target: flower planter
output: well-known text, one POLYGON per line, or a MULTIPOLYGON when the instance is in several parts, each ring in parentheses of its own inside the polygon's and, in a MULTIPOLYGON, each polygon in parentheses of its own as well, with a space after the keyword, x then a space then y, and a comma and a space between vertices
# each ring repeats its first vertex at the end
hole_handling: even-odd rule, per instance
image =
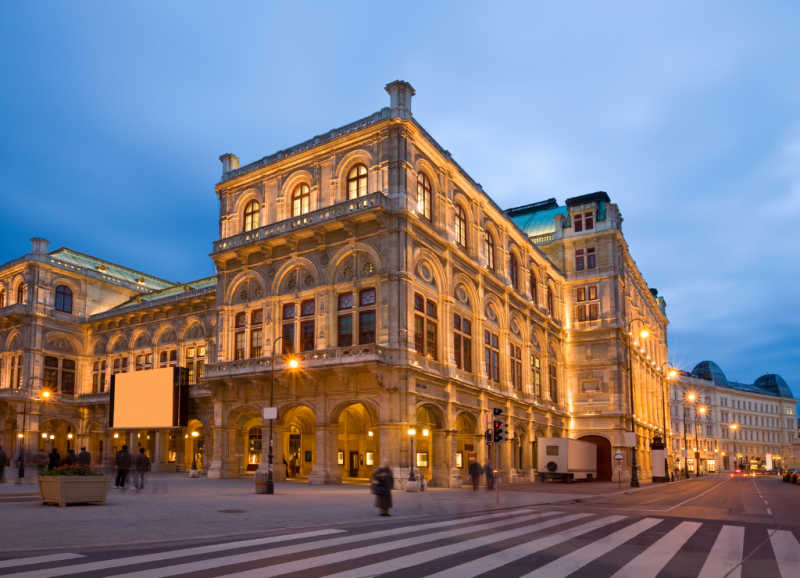
POLYGON ((53 503, 63 507, 68 504, 85 503, 96 503, 105 504, 106 499, 111 480, 108 476, 38 476, 38 482, 42 504, 53 503))

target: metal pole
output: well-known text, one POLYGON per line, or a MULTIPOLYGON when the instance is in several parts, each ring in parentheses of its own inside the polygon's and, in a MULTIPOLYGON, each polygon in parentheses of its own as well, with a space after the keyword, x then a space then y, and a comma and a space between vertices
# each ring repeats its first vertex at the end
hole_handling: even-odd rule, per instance
POLYGON ((684 389, 683 409, 684 417, 683 423, 684 435, 684 447, 687 455, 684 459, 684 476, 687 480, 689 478, 688 469, 688 449, 687 430, 686 423, 687 425, 686 408, 686 390, 684 389))
MULTIPOLYGON (((662 388, 662 417, 665 448, 665 455, 664 459, 665 463, 665 479, 668 483, 671 478, 669 473, 668 460, 668 442, 666 424, 665 397, 667 396, 662 388)), ((668 390, 669 388, 669 370, 668 368, 666 383, 668 390)), ((673 364, 666 362, 662 366, 666 365, 670 366, 673 364)))
POLYGON ((19 464, 18 479, 21 480, 25 478, 24 459, 24 445, 25 439, 27 403, 29 385, 31 380, 35 378, 30 378, 26 383, 24 394, 22 422, 22 437, 20 438, 19 459, 19 464))
POLYGON ((696 462, 695 467, 696 477, 700 477, 700 462, 699 455, 700 451, 699 446, 699 439, 697 425, 697 397, 695 400, 695 411, 694 409, 695 417, 695 429, 694 433, 696 450, 695 453, 695 458, 696 462))
POLYGON ((498 443, 495 448, 495 462, 496 466, 495 468, 496 472, 495 474, 494 481, 496 486, 495 490, 496 498, 496 504, 499 505, 500 491, 500 487, 499 454, 499 450, 500 444, 498 443))
MULTIPOLYGON (((270 495, 274 494, 274 482, 273 471, 274 467, 273 462, 273 417, 270 418, 269 439, 268 468, 268 472, 266 493, 270 495)), ((272 348, 272 361, 271 376, 270 399, 270 408, 274 407, 274 386, 275 364, 275 347, 278 341, 284 338, 280 336, 273 341, 272 348)))
POLYGON ((638 441, 636 438, 635 420, 634 416, 635 412, 634 389, 633 380, 633 338, 630 332, 630 326, 637 320, 632 320, 629 326, 629 375, 631 403, 631 423, 632 431, 635 435, 634 439, 636 444, 632 449, 632 464, 631 487, 639 487, 639 484, 637 472, 637 463, 636 456, 638 441))
POLYGON ((411 440, 410 441, 410 472, 409 476, 408 481, 415 482, 416 480, 414 469, 415 464, 414 445, 414 435, 410 435, 411 440))

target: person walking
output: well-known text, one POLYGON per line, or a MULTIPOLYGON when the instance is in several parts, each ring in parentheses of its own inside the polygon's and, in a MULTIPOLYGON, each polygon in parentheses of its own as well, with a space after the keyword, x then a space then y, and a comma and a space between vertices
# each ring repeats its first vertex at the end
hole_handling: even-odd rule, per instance
POLYGON ((73 449, 69 449, 64 461, 66 465, 71 467, 77 465, 78 461, 78 457, 73 449))
POLYGON ((392 500, 391 493, 394 483, 394 479, 392 471, 389 466, 390 462, 389 459, 384 459, 381 466, 374 471, 372 478, 371 492, 376 496, 375 504, 379 511, 379 516, 390 517, 389 510, 392 507, 392 500))
POLYGON ((475 459, 471 459, 470 464, 468 469, 469 473, 472 483, 473 487, 473 491, 477 491, 479 488, 482 471, 480 466, 475 459))
POLYGON ((124 489, 124 486, 127 476, 132 464, 132 457, 128 450, 128 445, 123 445, 121 451, 117 452, 116 457, 117 474, 115 484, 115 488, 120 488, 124 489))
POLYGON ((43 449, 44 448, 39 448, 37 452, 34 455, 34 464, 37 468, 39 475, 42 475, 46 467, 48 462, 48 458, 43 449))
POLYGON ((285 457, 282 458, 283 464, 285 466, 286 476, 287 479, 292 476, 290 474, 288 462, 287 462, 285 457))
POLYGON ((494 470, 492 466, 490 461, 487 461, 484 467, 484 473, 486 477, 486 481, 487 491, 491 491, 494 489, 495 479, 494 470))
POLYGON ((1 445, 0 448, 0 483, 5 483, 5 474, 4 472, 8 458, 1 445))
POLYGON ((85 447, 81 447, 81 451, 78 455, 78 461, 79 465, 85 466, 86 468, 90 468, 91 458, 91 454, 87 451, 85 447))
POLYGON ((151 468, 151 463, 148 457, 145 453, 145 448, 139 448, 139 454, 136 458, 135 463, 136 467, 135 486, 136 489, 144 489, 144 481, 145 475, 151 468))
POLYGON ((54 447, 51 452, 48 456, 49 460, 48 465, 48 469, 52 470, 56 468, 61 458, 60 454, 57 451, 55 447, 54 447))

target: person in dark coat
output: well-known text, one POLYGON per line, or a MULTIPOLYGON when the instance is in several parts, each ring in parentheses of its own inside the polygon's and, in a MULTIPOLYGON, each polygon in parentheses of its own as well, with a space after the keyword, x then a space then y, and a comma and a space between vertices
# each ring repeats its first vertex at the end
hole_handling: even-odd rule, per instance
POLYGON ((4 472, 8 458, 1 445, 0 448, 0 483, 5 483, 5 476, 4 472))
POLYGON ((73 449, 69 449, 66 457, 64 461, 67 466, 75 466, 78 462, 78 457, 73 449))
POLYGON ((486 479, 487 491, 491 491, 494 489, 495 479, 494 471, 493 467, 488 460, 484 467, 484 472, 486 479))
POLYGON ((148 457, 145 453, 145 448, 140 448, 139 453, 136 457, 135 463, 136 469, 135 481, 134 481, 136 489, 144 489, 144 481, 145 475, 151 468, 151 463, 148 457))
POLYGON ((48 469, 55 469, 57 466, 61 458, 60 454, 57 451, 54 447, 51 452, 48 456, 49 460, 48 469))
POLYGON ((375 470, 372 476, 372 490, 376 497, 375 505, 380 511, 379 515, 387 517, 391 515, 388 512, 392 505, 391 491, 394 484, 394 479, 392 471, 389 465, 389 459, 384 459, 381 466, 375 470))
POLYGON ((78 464, 90 468, 91 458, 91 454, 87 451, 85 447, 81 447, 81 451, 78 455, 78 464))
POLYGON ((472 480, 473 490, 476 491, 478 490, 482 473, 482 469, 476 460, 472 459, 470 462, 469 469, 468 469, 471 480, 472 480))
POLYGON ((117 474, 115 484, 115 488, 120 488, 124 489, 124 485, 129 471, 132 465, 132 457, 128 450, 128 445, 123 445, 121 451, 117 452, 116 457, 117 474))

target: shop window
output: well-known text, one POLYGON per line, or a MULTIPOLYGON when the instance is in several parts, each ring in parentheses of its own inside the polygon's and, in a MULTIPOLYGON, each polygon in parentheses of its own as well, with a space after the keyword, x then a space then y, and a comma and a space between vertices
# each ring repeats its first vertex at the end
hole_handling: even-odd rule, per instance
POLYGON ((437 329, 438 325, 437 308, 436 303, 423 297, 421 294, 415 294, 414 298, 415 318, 415 348, 417 353, 434 360, 438 360, 437 345, 437 329))
POLYGON ((472 345, 471 340, 471 322, 457 313, 454 313, 454 354, 456 367, 468 373, 472 373, 471 349, 472 345))
POLYGON ((55 310, 67 313, 72 313, 72 299, 73 295, 71 290, 67 287, 63 285, 59 285, 56 289, 55 310))
POLYGON ((522 390, 522 348, 511 343, 509 347, 510 360, 511 382, 513 387, 518 390, 522 390))
POLYGON ((490 380, 500 383, 499 347, 499 340, 498 335, 485 329, 484 336, 484 368, 487 376, 490 380))
POLYGON ((417 191, 418 200, 417 201, 417 212, 426 219, 430 221, 432 220, 431 210, 432 198, 432 191, 430 182, 427 176, 424 172, 420 172, 418 176, 417 191))
POLYGON ((347 179, 347 197, 349 201, 367 195, 367 167, 363 164, 358 164, 349 171, 347 179))

